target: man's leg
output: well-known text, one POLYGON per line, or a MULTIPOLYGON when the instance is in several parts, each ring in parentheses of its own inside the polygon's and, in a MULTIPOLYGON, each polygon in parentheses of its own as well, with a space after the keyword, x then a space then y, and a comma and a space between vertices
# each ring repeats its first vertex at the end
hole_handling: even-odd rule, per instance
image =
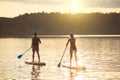
POLYGON ((34 61, 34 59, 35 51, 33 51, 32 60, 33 63, 34 61))
POLYGON ((40 62, 40 58, 39 51, 37 49, 38 61, 39 62, 40 62))

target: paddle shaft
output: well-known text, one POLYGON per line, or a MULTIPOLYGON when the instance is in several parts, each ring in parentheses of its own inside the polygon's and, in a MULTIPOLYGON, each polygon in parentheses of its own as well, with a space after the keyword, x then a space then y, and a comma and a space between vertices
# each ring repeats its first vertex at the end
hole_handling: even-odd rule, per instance
POLYGON ((61 63, 62 60, 66 50, 67 46, 65 48, 62 56, 59 63, 61 63))
POLYGON ((23 55, 28 51, 32 48, 31 47, 25 51, 24 52, 22 55, 23 55))

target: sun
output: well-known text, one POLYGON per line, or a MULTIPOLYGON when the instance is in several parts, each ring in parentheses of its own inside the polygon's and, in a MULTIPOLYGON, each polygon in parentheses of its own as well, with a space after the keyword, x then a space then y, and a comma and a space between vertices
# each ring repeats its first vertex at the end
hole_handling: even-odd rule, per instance
POLYGON ((73 14, 74 13, 78 12, 79 6, 79 2, 77 0, 73 0, 70 5, 71 6, 71 10, 73 14))
POLYGON ((72 1, 71 3, 71 7, 76 8, 78 7, 78 2, 76 1, 72 1))

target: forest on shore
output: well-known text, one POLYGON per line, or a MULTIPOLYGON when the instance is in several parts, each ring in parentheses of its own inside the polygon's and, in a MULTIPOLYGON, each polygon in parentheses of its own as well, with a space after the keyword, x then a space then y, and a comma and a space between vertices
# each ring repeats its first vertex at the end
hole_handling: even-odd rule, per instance
POLYGON ((26 13, 22 15, 17 16, 13 18, 0 17, 0 37, 13 37, 18 36, 31 35, 35 32, 36 32, 40 35, 65 35, 70 33, 71 32, 80 35, 119 35, 120 33, 120 13, 79 13, 75 14, 63 13, 65 14, 59 13, 48 13, 43 12, 39 13, 29 13, 31 14, 26 13))

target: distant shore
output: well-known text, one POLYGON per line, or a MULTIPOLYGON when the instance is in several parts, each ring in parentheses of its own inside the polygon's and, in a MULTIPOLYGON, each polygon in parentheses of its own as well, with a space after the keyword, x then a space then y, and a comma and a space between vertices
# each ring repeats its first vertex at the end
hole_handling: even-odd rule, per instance
MULTIPOLYGON (((75 37, 88 38, 120 38, 120 35, 75 35, 75 37)), ((0 36, 0 38, 32 38, 34 36, 32 35, 10 35, 12 36, 8 35, 10 36, 4 35, 6 36, 0 36)), ((38 37, 45 38, 66 38, 70 36, 68 35, 38 35, 38 37)))
MULTIPOLYGON (((30 13, 32 14, 25 13, 27 14, 20 15, 16 17, 12 18, 6 18, 0 17, 0 37, 32 37, 27 35, 31 35, 35 32, 36 32, 41 35, 54 35, 52 34, 59 35, 67 35, 72 32, 73 33, 80 35, 87 36, 85 35, 116 35, 120 34, 120 17, 120 13, 112 13, 106 14, 100 13, 82 14, 81 13, 77 14, 69 14, 51 13, 30 13)), ((49 37, 54 37, 52 36, 46 36, 49 37)), ((88 36, 86 37, 90 37, 92 36, 88 36)), ((108 36, 104 36, 106 37, 108 36)))

